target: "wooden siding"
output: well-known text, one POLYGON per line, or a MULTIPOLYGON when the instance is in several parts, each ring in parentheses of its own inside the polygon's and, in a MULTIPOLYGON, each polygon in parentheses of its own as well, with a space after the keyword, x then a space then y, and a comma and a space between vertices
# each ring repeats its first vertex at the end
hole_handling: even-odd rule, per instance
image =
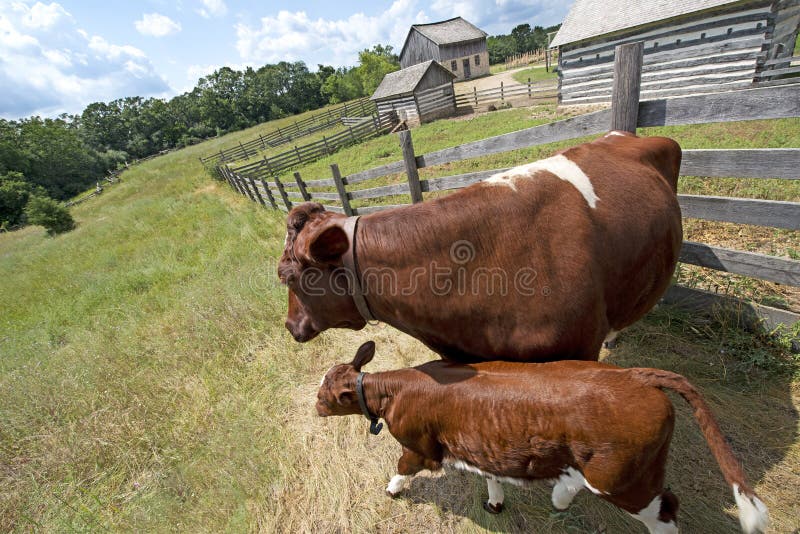
POLYGON ((483 53, 488 53, 486 38, 478 40, 451 44, 440 47, 440 57, 439 61, 443 64, 450 60, 470 56, 477 55, 483 53))
POLYGON ((433 41, 422 35, 419 31, 412 27, 409 34, 405 48, 402 52, 400 59, 400 64, 401 68, 406 68, 410 66, 430 60, 440 61, 440 52, 439 48, 433 41))
POLYGON ((619 44, 643 40, 645 44, 642 76, 641 99, 648 99, 745 87, 751 85, 756 74, 757 61, 763 60, 775 20, 771 2, 758 2, 739 7, 738 11, 715 11, 702 17, 684 18, 616 38, 606 38, 562 47, 559 60, 560 70, 559 86, 560 100, 563 104, 578 104, 610 101, 613 72, 614 47, 619 44))

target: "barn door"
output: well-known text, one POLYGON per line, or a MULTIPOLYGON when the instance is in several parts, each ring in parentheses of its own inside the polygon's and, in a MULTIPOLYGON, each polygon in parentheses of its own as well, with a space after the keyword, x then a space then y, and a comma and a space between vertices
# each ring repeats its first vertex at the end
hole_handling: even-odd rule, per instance
POLYGON ((467 79, 471 77, 470 63, 469 58, 467 58, 463 60, 463 70, 465 79, 467 79))

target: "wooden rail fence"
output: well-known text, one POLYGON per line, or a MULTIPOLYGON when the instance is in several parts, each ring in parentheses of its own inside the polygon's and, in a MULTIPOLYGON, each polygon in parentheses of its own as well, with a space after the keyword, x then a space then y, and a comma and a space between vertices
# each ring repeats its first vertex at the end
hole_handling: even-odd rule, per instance
POLYGON ((236 146, 199 158, 204 165, 210 165, 247 159, 256 155, 261 151, 290 143, 295 139, 333 127, 343 122, 345 118, 354 117, 367 117, 375 112, 375 104, 365 97, 354 101, 342 103, 342 105, 293 123, 289 126, 277 129, 269 133, 247 142, 241 142, 236 146))
MULTIPOLYGON (((494 169, 420 180, 418 169, 550 143, 605 133, 610 126, 635 131, 635 127, 650 127, 800 117, 800 83, 639 102, 637 83, 620 81, 618 91, 629 91, 615 97, 612 108, 420 155, 415 154, 410 131, 398 133, 404 159, 342 177, 337 164, 331 165, 331 177, 305 181, 297 171, 291 181, 282 182, 276 175, 270 180, 253 178, 228 168, 224 175, 234 189, 265 205, 288 212, 294 203, 312 200, 323 204, 329 210, 350 215, 362 215, 422 201, 425 193, 463 188, 507 169, 494 169), (373 179, 406 173, 404 182, 368 188, 353 187, 373 179), (390 196, 392 204, 363 204, 390 196)), ((681 175, 692 176, 800 180, 800 148, 762 149, 689 149, 683 151, 681 175)), ((740 198, 678 194, 683 217, 796 230, 800 230, 800 203, 740 198)), ((679 256, 681 262, 788 285, 800 286, 800 261, 686 241, 679 256)), ((748 308, 754 322, 764 321, 771 327, 778 323, 793 323, 800 320, 799 314, 749 303, 748 308)), ((686 288, 675 287, 666 295, 665 300, 698 299, 703 307, 716 300, 714 296, 695 291, 687 296, 686 288)), ((636 80, 636 55, 623 52, 620 56, 620 77, 636 80), (623 57, 634 58, 623 65, 623 57)), ((619 46, 624 50, 637 43, 619 46)), ((642 65, 640 47, 638 65, 642 65)))
POLYGON ((315 161, 320 158, 331 154, 343 147, 358 143, 371 137, 385 133, 392 129, 397 123, 396 117, 391 114, 375 114, 330 137, 324 137, 320 141, 300 146, 295 145, 291 150, 270 157, 264 156, 261 160, 237 167, 232 167, 225 165, 219 166, 219 172, 229 171, 237 175, 242 175, 259 179, 266 176, 275 177, 287 169, 315 161))
POLYGON ((501 81, 499 87, 479 90, 474 86, 472 92, 465 92, 457 94, 455 98, 456 106, 461 107, 476 106, 496 102, 504 103, 509 100, 525 98, 532 100, 555 100, 558 96, 556 79, 540 82, 531 82, 529 77, 527 83, 513 84, 505 84, 501 81))

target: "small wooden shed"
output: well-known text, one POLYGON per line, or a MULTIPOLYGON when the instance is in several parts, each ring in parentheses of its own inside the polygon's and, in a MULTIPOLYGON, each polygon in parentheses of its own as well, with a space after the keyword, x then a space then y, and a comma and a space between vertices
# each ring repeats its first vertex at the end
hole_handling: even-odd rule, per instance
POLYGON ((375 102, 379 114, 395 111, 401 120, 405 120, 408 125, 416 125, 439 118, 451 116, 455 113, 455 101, 453 83, 455 75, 435 61, 430 60, 387 74, 370 99, 375 102))
POLYGON ((410 29, 400 54, 400 63, 403 68, 431 60, 436 61, 453 73, 459 81, 489 74, 489 59, 486 39, 487 34, 461 17, 457 17, 436 23, 412 25, 410 29))
POLYGON ((559 48, 559 102, 566 104, 609 102, 611 94, 615 45, 644 40, 644 63, 642 73, 642 100, 742 88, 767 82, 774 76, 771 72, 788 67, 800 23, 800 0, 673 0, 666 2, 653 2, 649 0, 576 0, 550 46, 559 48))

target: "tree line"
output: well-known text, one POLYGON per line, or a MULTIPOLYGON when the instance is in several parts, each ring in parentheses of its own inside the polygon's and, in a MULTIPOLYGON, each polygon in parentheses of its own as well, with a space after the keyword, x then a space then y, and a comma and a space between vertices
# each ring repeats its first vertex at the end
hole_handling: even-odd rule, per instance
POLYGON ((532 28, 529 24, 520 24, 512 29, 510 34, 504 35, 489 36, 487 39, 487 45, 490 64, 495 64, 502 63, 510 56, 535 51, 540 49, 547 48, 549 43, 548 38, 548 34, 556 31, 560 28, 560 24, 548 27, 536 26, 532 28))
POLYGON ((194 144, 204 139, 339 102, 372 94, 386 73, 399 69, 399 59, 390 46, 379 45, 359 53, 359 66, 338 69, 320 64, 316 72, 311 72, 303 61, 285 62, 240 70, 223 67, 200 79, 192 90, 168 100, 156 98, 128 97, 106 102, 91 103, 78 115, 63 114, 56 119, 33 117, 17 120, 0 120, 0 229, 7 229, 32 221, 26 207, 32 199, 66 200, 84 191, 103 177, 107 171, 117 169, 126 162, 168 150, 194 144))

